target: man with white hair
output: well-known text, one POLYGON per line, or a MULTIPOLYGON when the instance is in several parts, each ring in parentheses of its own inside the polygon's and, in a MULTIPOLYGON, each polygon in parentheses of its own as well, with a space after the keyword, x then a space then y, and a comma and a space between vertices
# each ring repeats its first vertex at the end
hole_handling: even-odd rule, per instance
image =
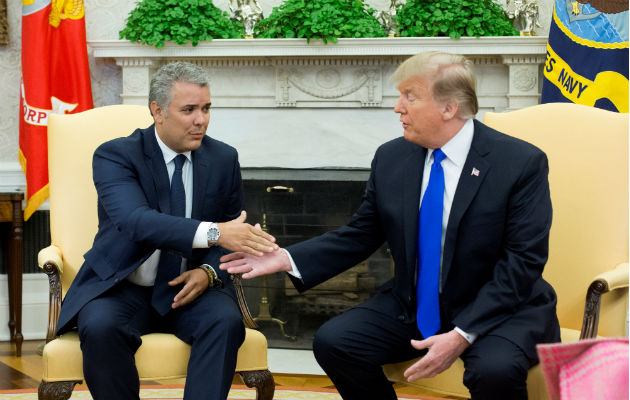
POLYGON ((547 259, 552 213, 548 182, 547 156, 533 145, 498 132, 473 119, 478 110, 472 63, 463 56, 431 51, 407 59, 392 76, 401 95, 393 111, 400 114, 404 135, 380 146, 376 152, 363 201, 347 225, 320 236, 259 257, 239 253, 223 256, 220 268, 249 278, 272 272, 288 271, 297 290, 305 291, 366 259, 387 240, 395 265, 394 276, 374 297, 323 324, 315 335, 313 349, 317 359, 344 399, 396 399, 396 394, 380 366, 424 356, 404 373, 409 380, 435 376, 449 367, 459 356, 465 363, 464 382, 474 399, 527 399, 526 381, 528 369, 537 362, 536 343, 559 341, 560 330, 555 310, 556 296, 552 287, 541 276, 547 259))

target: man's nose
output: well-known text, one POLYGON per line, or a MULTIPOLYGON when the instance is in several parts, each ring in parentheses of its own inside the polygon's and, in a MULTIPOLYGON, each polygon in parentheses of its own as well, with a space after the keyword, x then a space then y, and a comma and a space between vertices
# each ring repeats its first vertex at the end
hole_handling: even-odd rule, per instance
POLYGON ((201 125, 205 124, 209 122, 209 113, 205 113, 201 111, 199 111, 195 113, 194 124, 197 125, 201 125))
POLYGON ((402 114, 404 110, 403 103, 403 99, 401 95, 395 105, 394 110, 395 113, 400 113, 402 114))

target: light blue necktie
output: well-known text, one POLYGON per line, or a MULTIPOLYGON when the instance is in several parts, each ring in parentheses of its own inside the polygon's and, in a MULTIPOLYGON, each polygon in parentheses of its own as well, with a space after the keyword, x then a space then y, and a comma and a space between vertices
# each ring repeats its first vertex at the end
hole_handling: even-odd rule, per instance
MULTIPOLYGON (((168 286, 168 282, 180 275, 182 260, 182 256, 169 250, 163 249, 159 260, 157 271, 152 297, 152 306, 163 316, 170 310, 175 296, 181 288, 168 286)), ((171 216, 185 217, 186 203, 186 196, 184 188, 182 176, 183 166, 186 160, 186 155, 180 154, 174 159, 175 169, 171 180, 170 197, 171 216)))
POLYGON ((419 214, 418 257, 417 306, 417 325, 424 338, 432 337, 440 328, 441 324, 440 319, 439 296, 438 290, 440 265, 444 186, 444 173, 441 163, 446 156, 439 148, 433 151, 434 161, 431 168, 429 182, 422 201, 419 214))

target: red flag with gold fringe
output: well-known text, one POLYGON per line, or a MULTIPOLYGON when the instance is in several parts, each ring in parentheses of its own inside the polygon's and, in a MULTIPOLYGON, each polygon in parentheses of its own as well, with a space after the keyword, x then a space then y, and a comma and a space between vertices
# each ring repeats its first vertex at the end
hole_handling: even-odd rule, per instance
POLYGON ((83 0, 23 0, 22 15, 22 71, 20 105, 19 159, 26 178, 26 194, 27 202, 23 217, 27 220, 48 197, 47 121, 50 113, 74 113, 84 111, 93 107, 86 42, 83 0))

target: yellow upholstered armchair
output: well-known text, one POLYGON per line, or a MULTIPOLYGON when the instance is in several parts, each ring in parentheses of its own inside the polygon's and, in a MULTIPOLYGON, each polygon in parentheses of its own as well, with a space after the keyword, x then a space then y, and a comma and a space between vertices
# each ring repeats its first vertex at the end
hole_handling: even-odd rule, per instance
MULTIPOLYGON (((107 140, 128 135, 135 129, 149 126, 153 122, 147 107, 132 105, 113 105, 70 115, 51 115, 48 128, 51 246, 41 250, 38 256, 39 265, 49 277, 50 289, 50 305, 46 344, 43 350, 43 375, 39 390, 39 399, 64 400, 69 398, 75 385, 83 380, 82 354, 77 333, 73 331, 56 338, 57 321, 62 300, 83 262, 83 254, 90 248, 97 229, 97 197, 92 178, 92 156, 96 147, 107 140)), ((244 300, 239 276, 233 276, 240 307, 246 327, 246 339, 239 350, 236 369, 247 386, 256 387, 257 399, 271 400, 274 393, 274 382, 267 364, 267 342, 265 337, 258 331, 244 300)), ((141 380, 155 380, 185 377, 191 347, 170 334, 152 333, 142 337, 142 343, 135 356, 136 364, 141 380)))
MULTIPOLYGON (((556 290, 558 297, 557 311, 562 331, 562 342, 568 342, 594 337, 598 335, 612 337, 627 336, 626 322, 628 295, 628 115, 569 103, 557 103, 540 105, 505 113, 485 113, 484 122, 497 130, 525 140, 541 148, 548 155, 550 188, 553 210, 553 221, 551 230, 549 259, 543 276, 556 290)), ((439 394, 469 398, 469 394, 463 383, 463 362, 458 360, 451 368, 434 378, 417 380, 408 384, 439 394)), ((527 384, 530 399, 548 399, 540 367, 536 366, 529 371, 527 384)), ((389 379, 395 382, 405 382, 403 371, 415 361, 386 365, 384 369, 389 379)))

